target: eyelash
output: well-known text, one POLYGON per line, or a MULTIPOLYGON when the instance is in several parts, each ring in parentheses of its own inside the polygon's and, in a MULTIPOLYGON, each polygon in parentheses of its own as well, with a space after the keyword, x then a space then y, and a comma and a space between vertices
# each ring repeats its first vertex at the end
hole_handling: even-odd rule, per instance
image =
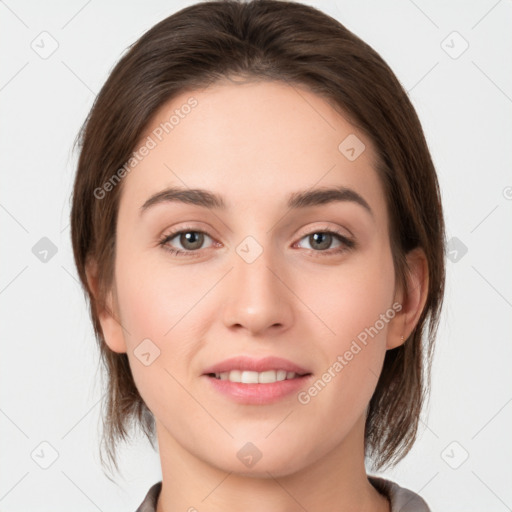
MULTIPOLYGON (((334 249, 316 251, 312 249, 307 249, 308 251, 313 253, 315 257, 327 257, 343 253, 347 251, 352 250, 356 247, 356 242, 334 229, 325 227, 327 228, 314 230, 302 236, 299 241, 313 234, 318 234, 318 233, 334 235, 343 245, 334 249)), ((183 257, 196 257, 200 255, 198 250, 190 251, 172 248, 167 244, 178 235, 191 232, 204 234, 213 239, 209 234, 203 231, 186 227, 164 235, 157 244, 173 255, 183 257)))

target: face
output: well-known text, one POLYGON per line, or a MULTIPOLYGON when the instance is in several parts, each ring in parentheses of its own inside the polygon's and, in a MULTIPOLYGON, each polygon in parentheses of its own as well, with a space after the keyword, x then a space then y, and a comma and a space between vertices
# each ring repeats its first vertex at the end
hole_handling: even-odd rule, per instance
POLYGON ((155 416, 160 447, 182 451, 223 470, 242 473, 283 475, 304 468, 346 447, 349 440, 362 440, 366 409, 377 383, 386 349, 397 342, 399 314, 384 192, 375 169, 375 154, 371 141, 320 98, 304 89, 278 82, 235 84, 226 80, 203 90, 182 94, 160 109, 140 143, 150 149, 124 178, 117 223, 114 305, 118 321, 101 320, 110 349, 127 353, 140 394, 155 416), (175 194, 157 195, 170 187, 175 194), (256 457, 262 456, 251 468, 250 457, 256 457))

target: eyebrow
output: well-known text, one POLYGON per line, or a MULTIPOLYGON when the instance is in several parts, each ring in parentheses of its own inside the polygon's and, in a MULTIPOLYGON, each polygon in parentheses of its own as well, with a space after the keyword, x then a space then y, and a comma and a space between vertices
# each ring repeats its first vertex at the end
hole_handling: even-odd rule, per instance
MULTIPOLYGON (((373 217, 373 212, 367 201, 362 196, 352 189, 342 186, 331 188, 319 188, 291 193, 286 206, 290 209, 297 209, 304 208, 337 202, 353 202, 363 207, 373 217)), ((210 209, 223 210, 227 209, 224 199, 218 194, 200 188, 188 189, 176 187, 169 187, 150 196, 140 208, 140 215, 150 208, 158 204, 177 202, 194 205, 210 209)))

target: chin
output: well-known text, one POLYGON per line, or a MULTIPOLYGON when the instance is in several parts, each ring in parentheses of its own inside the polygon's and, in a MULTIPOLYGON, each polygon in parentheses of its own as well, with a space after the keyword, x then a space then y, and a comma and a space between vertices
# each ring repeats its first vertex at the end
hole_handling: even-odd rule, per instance
POLYGON ((306 464, 302 457, 297 457, 297 450, 291 446, 287 450, 282 445, 278 447, 268 445, 264 448, 258 449, 256 445, 251 443, 246 443, 240 448, 236 446, 233 457, 226 456, 226 452, 223 453, 221 457, 208 461, 213 465, 225 472, 231 472, 240 476, 258 478, 280 477, 286 476, 294 473, 303 468, 306 464))

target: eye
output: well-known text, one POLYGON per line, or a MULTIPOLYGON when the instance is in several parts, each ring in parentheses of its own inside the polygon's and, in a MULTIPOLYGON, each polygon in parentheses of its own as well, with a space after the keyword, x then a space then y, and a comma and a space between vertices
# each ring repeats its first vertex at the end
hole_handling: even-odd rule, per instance
POLYGON ((205 238, 212 240, 210 236, 204 232, 192 229, 181 229, 183 230, 173 232, 165 235, 158 244, 166 250, 176 255, 193 255, 189 253, 197 252, 197 250, 202 248, 205 238), (169 243, 176 238, 175 244, 180 244, 183 249, 173 247, 169 243))
POLYGON ((319 253, 326 253, 326 255, 338 254, 353 248, 355 247, 355 242, 344 235, 334 230, 325 229, 327 230, 318 230, 311 233, 302 238, 301 240, 306 240, 309 245, 309 250, 319 253), (333 243, 339 244, 333 248, 333 243))
MULTIPOLYGON (((214 240, 206 233, 199 230, 189 228, 186 228, 166 234, 159 242, 159 244, 165 250, 174 255, 194 257, 200 255, 199 249, 203 249, 205 239, 214 240), (181 248, 170 245, 174 239, 174 244, 179 244, 181 248)), ((343 234, 335 230, 327 229, 314 231, 303 237, 295 245, 300 244, 300 241, 306 240, 310 247, 306 247, 310 252, 316 256, 327 256, 342 253, 355 247, 357 243, 343 234)))

